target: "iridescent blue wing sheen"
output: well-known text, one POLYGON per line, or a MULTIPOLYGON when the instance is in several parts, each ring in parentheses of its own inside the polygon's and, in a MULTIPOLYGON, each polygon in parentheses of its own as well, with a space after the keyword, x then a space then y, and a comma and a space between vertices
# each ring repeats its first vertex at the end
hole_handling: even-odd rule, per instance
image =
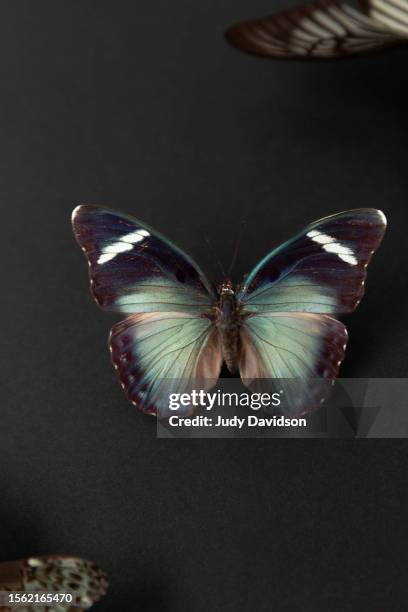
POLYGON ((99 306, 104 310, 128 313, 142 312, 177 311, 202 312, 210 307, 215 299, 214 289, 198 266, 188 256, 158 233, 145 224, 127 215, 105 208, 83 204, 75 209, 72 216, 73 231, 79 244, 85 253, 89 263, 91 290, 99 306))
POLYGON ((373 209, 356 209, 333 215, 312 223, 290 240, 267 255, 247 277, 237 297, 244 320, 241 335, 242 343, 240 372, 244 382, 257 378, 283 379, 304 378, 302 389, 288 404, 288 410, 299 411, 302 405, 311 410, 323 399, 320 385, 316 393, 311 394, 310 385, 315 386, 313 379, 324 378, 332 381, 337 375, 347 341, 347 333, 344 325, 331 316, 352 312, 363 296, 367 265, 382 239, 387 224, 383 212, 373 209))
MULTIPOLYGON (((131 217, 108 209, 91 206, 80 206, 73 212, 73 226, 75 235, 89 262, 91 289, 98 304, 104 309, 129 314, 127 318, 113 327, 110 337, 110 347, 112 360, 127 396, 136 406, 145 412, 168 416, 168 393, 185 393, 198 378, 205 379, 202 385, 211 385, 218 377, 221 365, 221 351, 217 332, 213 322, 212 308, 216 298, 215 291, 197 265, 183 252, 149 227, 131 217)), ((187 408, 177 414, 190 412, 187 408)))

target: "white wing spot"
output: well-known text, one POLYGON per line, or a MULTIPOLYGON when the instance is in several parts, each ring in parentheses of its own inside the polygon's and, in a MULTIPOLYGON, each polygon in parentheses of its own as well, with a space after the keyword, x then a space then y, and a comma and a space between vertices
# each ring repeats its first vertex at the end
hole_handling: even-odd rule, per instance
POLYGON ((128 242, 132 244, 139 242, 145 237, 149 236, 151 234, 146 230, 138 230, 136 231, 128 234, 122 237, 121 240, 123 242, 128 242))
POLYGON ((114 253, 105 253, 100 256, 97 261, 98 264, 102 264, 107 262, 114 258, 116 254, 114 253))
POLYGON ((98 264, 103 264, 115 258, 117 254, 132 250, 133 246, 138 243, 143 241, 147 237, 151 235, 147 230, 141 229, 125 235, 117 241, 104 247, 97 261, 98 264))
POLYGON ((39 559, 34 558, 30 558, 27 562, 30 567, 40 567, 43 565, 43 561, 39 559))
POLYGON ((357 265, 358 261, 353 252, 351 248, 340 243, 335 238, 328 235, 320 232, 316 230, 312 230, 307 233, 307 236, 317 243, 321 245, 324 250, 329 253, 335 254, 342 260, 347 263, 351 265, 357 265))

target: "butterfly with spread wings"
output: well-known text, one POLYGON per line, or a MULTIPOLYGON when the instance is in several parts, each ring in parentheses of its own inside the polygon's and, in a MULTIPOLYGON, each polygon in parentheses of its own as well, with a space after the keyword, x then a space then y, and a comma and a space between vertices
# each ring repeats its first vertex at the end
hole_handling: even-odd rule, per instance
POLYGON ((106 592, 108 584, 105 574, 95 563, 76 557, 53 555, 27 558, 17 561, 11 561, 0 563, 0 590, 5 601, 0 601, 0 610, 5 612, 17 609, 21 612, 72 612, 91 608, 106 592), (42 606, 34 600, 34 594, 48 593, 52 595, 72 595, 72 601, 60 601, 55 596, 53 602, 48 602, 46 606, 42 606), (32 594, 35 605, 30 605, 28 598, 23 599, 19 608, 15 603, 9 606, 8 592, 18 592, 22 595, 27 594, 30 598, 32 594))
MULTIPOLYGON (((260 379, 301 380, 295 395, 288 393, 288 411, 302 413, 315 409, 322 399, 322 387, 314 383, 316 379, 335 380, 344 355, 347 339, 346 327, 335 316, 353 311, 363 296, 367 265, 382 239, 386 226, 385 214, 375 209, 356 209, 333 215, 312 223, 288 241, 265 256, 236 289, 228 278, 216 289, 192 259, 150 227, 130 216, 97 206, 81 205, 74 210, 72 220, 75 235, 88 260, 92 293, 101 309, 121 313, 128 316, 112 328, 109 341, 112 361, 128 398, 142 411, 167 417, 169 392, 187 392, 199 380, 210 388, 218 380, 223 360, 232 374, 238 370, 246 386, 260 379)), ((192 408, 186 406, 183 413, 188 414, 192 408)))
POLYGON ((328 59, 354 55, 383 49, 408 42, 408 0, 358 0, 361 10, 357 10, 348 4, 331 0, 318 0, 262 18, 237 24, 226 30, 226 38, 233 45, 243 51, 268 57, 281 58, 315 58, 328 59))

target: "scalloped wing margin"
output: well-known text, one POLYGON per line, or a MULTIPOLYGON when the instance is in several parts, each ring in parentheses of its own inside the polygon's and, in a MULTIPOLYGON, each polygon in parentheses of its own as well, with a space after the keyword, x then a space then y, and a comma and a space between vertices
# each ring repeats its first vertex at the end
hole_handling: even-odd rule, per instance
MULTIPOLYGON (((164 312, 162 313, 142 313, 131 315, 113 327, 110 336, 110 347, 112 360, 126 395, 134 405, 146 413, 156 414, 159 418, 166 418, 172 414, 169 408, 169 398, 171 394, 189 393, 193 389, 210 389, 219 377, 222 361, 222 356, 218 332, 209 319, 184 312, 164 312)), ((192 412, 192 406, 181 406, 176 414, 184 416, 192 412)))

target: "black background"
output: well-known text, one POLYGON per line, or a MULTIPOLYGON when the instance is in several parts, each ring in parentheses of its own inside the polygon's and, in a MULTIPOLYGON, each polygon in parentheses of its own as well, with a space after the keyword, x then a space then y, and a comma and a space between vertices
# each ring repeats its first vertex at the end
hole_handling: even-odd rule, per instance
POLYGON ((408 97, 405 87, 408 59, 407 47, 368 57, 329 63, 274 62, 240 54, 225 43, 221 35, 230 22, 267 13, 291 3, 269 0, 85 1, 17 0, 0 4, 0 131, 2 366, 0 452, 0 560, 52 552, 72 553, 96 560, 110 575, 110 593, 94 610, 227 611, 404 611, 407 606, 407 444, 405 440, 351 441, 329 440, 157 440, 155 420, 138 413, 124 398, 109 361, 106 339, 113 318, 99 311, 89 296, 86 263, 70 231, 70 213, 75 205, 86 202, 110 205, 136 216, 168 235, 218 279, 219 273, 202 235, 206 232, 225 266, 229 262, 242 217, 247 219, 236 270, 237 279, 271 248, 312 220, 348 208, 367 206, 382 208, 389 219, 389 233, 370 267, 366 299, 348 321, 351 338, 342 376, 404 377, 408 375, 406 311, 407 285, 406 234, 408 179, 407 153, 408 97))

